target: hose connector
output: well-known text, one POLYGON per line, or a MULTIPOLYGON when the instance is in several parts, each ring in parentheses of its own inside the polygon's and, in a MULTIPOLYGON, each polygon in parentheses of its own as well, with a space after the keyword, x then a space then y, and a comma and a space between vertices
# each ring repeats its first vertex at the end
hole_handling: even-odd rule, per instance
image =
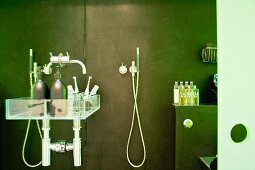
POLYGON ((132 65, 130 66, 129 70, 132 74, 133 78, 134 77, 136 72, 137 72, 137 67, 135 65, 135 61, 132 61, 132 65))

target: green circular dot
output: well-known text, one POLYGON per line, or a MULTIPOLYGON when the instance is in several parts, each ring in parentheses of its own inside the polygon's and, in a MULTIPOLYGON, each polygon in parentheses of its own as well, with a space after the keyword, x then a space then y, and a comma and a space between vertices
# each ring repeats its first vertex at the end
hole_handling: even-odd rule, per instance
POLYGON ((243 142, 246 138, 247 136, 247 128, 242 124, 236 124, 231 130, 231 137, 234 142, 237 143, 243 142))

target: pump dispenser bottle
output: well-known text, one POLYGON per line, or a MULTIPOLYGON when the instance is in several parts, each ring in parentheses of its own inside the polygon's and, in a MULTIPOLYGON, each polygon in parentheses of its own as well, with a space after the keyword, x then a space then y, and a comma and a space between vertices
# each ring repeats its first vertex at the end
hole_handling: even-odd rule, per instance
POLYGON ((48 99, 49 97, 49 88, 45 82, 43 80, 42 72, 42 68, 40 65, 37 69, 37 79, 33 86, 32 85, 31 92, 31 98, 34 99, 48 99))
POLYGON ((58 65, 56 68, 57 69, 55 74, 54 75, 55 80, 51 88, 51 99, 67 99, 67 89, 65 84, 61 81, 61 77, 60 68, 58 65))
POLYGON ((51 88, 51 93, 52 105, 50 111, 52 116, 62 116, 67 114, 67 107, 68 105, 67 100, 63 100, 63 99, 67 99, 67 88, 65 84, 61 81, 61 77, 60 68, 58 65, 56 68, 57 69, 55 74, 54 75, 55 80, 52 85, 51 88))

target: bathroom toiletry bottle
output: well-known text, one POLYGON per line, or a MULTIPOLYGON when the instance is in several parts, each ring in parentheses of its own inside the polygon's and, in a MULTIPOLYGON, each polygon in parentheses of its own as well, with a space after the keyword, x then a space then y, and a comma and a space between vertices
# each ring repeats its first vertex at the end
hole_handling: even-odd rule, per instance
POLYGON ((194 103, 194 99, 195 95, 194 92, 194 86, 193 81, 190 81, 190 104, 191 106, 196 105, 194 103))
POLYGON ((186 93, 187 101, 186 105, 191 105, 191 92, 190 85, 188 85, 188 89, 186 89, 186 93))
POLYGON ((72 86, 73 85, 69 85, 67 86, 68 94, 68 100, 74 100, 74 90, 72 86))
POLYGON ((55 80, 52 86, 51 87, 51 99, 67 99, 67 89, 65 84, 61 81, 61 77, 60 68, 58 65, 56 68, 57 70, 55 74, 54 75, 55 80))
POLYGON ((185 83, 183 93, 183 101, 182 105, 188 105, 188 93, 189 89, 188 86, 189 88, 188 81, 185 81, 185 83))
POLYGON ((190 89, 193 89, 194 88, 194 84, 193 81, 190 81, 190 89))
POLYGON ((196 85, 194 85, 194 105, 199 105, 199 89, 196 88, 196 85))
POLYGON ((50 93, 49 87, 47 85, 43 80, 42 77, 42 67, 38 66, 36 70, 36 79, 37 79, 33 86, 32 85, 31 92, 31 97, 32 99, 29 105, 31 115, 36 116, 41 116, 45 114, 44 110, 42 106, 44 102, 43 103, 43 99, 49 99, 50 93))
POLYGON ((61 116, 66 115, 67 111, 67 106, 68 108, 67 101, 62 99, 67 99, 67 89, 65 85, 61 80, 61 77, 60 68, 58 65, 56 68, 57 70, 55 74, 54 75, 55 80, 52 86, 51 87, 51 93, 52 105, 50 111, 52 116, 61 116))
POLYGON ((188 81, 185 81, 185 83, 184 88, 187 89, 188 89, 188 84, 189 86, 188 81))
POLYGON ((175 82, 173 92, 174 90, 174 104, 179 104, 179 89, 178 82, 175 82))
POLYGON ((72 85, 68 85, 67 87, 68 93, 68 113, 72 113, 73 112, 74 98, 74 93, 75 93, 73 88, 72 85))
POLYGON ((31 94, 31 98, 34 99, 49 99, 49 88, 45 82, 43 81, 42 76, 42 68, 40 65, 37 69, 37 79, 33 86, 32 85, 31 94))
POLYGON ((180 81, 179 89, 182 89, 184 86, 183 87, 183 83, 184 82, 180 81))
POLYGON ((179 90, 179 105, 183 105, 184 101, 185 97, 184 99, 184 93, 185 95, 183 83, 184 82, 180 81, 179 90))

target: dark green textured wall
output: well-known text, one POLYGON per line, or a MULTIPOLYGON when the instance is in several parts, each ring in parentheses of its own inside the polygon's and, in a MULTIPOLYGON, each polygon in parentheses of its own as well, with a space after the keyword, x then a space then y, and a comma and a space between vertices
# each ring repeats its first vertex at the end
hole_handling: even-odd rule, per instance
MULTIPOLYGON (((216 65, 202 64, 199 54, 201 49, 207 42, 216 42, 216 2, 212 0, 195 1, 173 0, 150 1, 118 0, 109 1, 101 0, 90 0, 84 1, 80 0, 68 1, 47 0, 31 1, 26 0, 9 2, 5 0, 0 2, 0 80, 1 104, 3 104, 3 99, 25 96, 29 93, 28 68, 28 48, 35 48, 37 61, 42 64, 47 63, 50 51, 55 53, 68 51, 75 58, 83 61, 85 57, 88 74, 93 76, 92 83, 100 85, 101 103, 101 109, 87 120, 87 157, 83 157, 83 162, 87 162, 87 167, 83 167, 77 169, 131 169, 127 162, 125 153, 129 127, 131 122, 132 103, 131 78, 130 74, 120 76, 118 69, 122 62, 130 66, 131 60, 135 59, 135 49, 139 45, 141 56, 141 73, 139 95, 140 114, 147 150, 147 158, 146 163, 141 169, 173 169, 174 160, 173 149, 173 138, 172 121, 170 117, 170 106, 172 102, 172 87, 175 80, 193 80, 201 90, 201 102, 208 102, 209 76, 217 71, 216 65), (86 50, 84 54, 84 46, 86 46, 86 50)), ((4 121, 4 115, 3 105, 1 105, 1 138, 2 169, 27 169, 21 158, 21 150, 27 121, 4 121)), ((28 160, 35 163, 40 159, 41 152, 40 140, 34 123, 29 140, 27 154, 28 160)), ((71 141, 72 133, 71 122, 61 121, 52 123, 52 130, 53 140, 64 139, 71 141)), ((72 153, 65 155, 53 155, 52 167, 39 169, 73 169, 72 153)), ((63 72, 63 78, 66 84, 72 83, 72 76, 77 75, 80 89, 85 90, 86 78, 81 73, 80 67, 71 67, 63 72)), ((142 159, 142 152, 140 140, 136 124, 133 138, 131 142, 131 159, 136 160, 142 159)), ((46 77, 47 82, 51 84, 52 78, 46 77)), ((81 134, 85 136, 84 129, 81 134)))
MULTIPOLYGON (((141 69, 140 76, 140 86, 138 98, 140 110, 140 114, 147 150, 147 160, 145 165, 141 169, 169 169, 173 170, 174 162, 174 147, 173 120, 170 119, 170 106, 172 102, 172 89, 175 80, 193 80, 201 90, 201 101, 205 103, 208 99, 208 94, 210 83, 210 75, 216 72, 216 65, 210 65, 202 63, 199 54, 204 45, 209 42, 216 42, 216 5, 214 0, 184 1, 175 0, 167 1, 123 1, 119 4, 117 0, 111 3, 101 0, 88 0, 86 8, 86 42, 88 61, 88 69, 91 73, 101 85, 102 102, 102 106, 100 111, 88 120, 88 129, 87 133, 88 137, 88 169, 132 169, 127 162, 125 152, 128 134, 131 121, 132 108, 132 104, 131 74, 123 75, 118 74, 118 69, 122 62, 130 67, 131 61, 135 59, 136 47, 140 46, 140 65, 141 69)), ((142 158, 142 148, 138 132, 138 128, 136 123, 134 135, 135 136, 131 142, 131 157, 137 164, 142 158)))

